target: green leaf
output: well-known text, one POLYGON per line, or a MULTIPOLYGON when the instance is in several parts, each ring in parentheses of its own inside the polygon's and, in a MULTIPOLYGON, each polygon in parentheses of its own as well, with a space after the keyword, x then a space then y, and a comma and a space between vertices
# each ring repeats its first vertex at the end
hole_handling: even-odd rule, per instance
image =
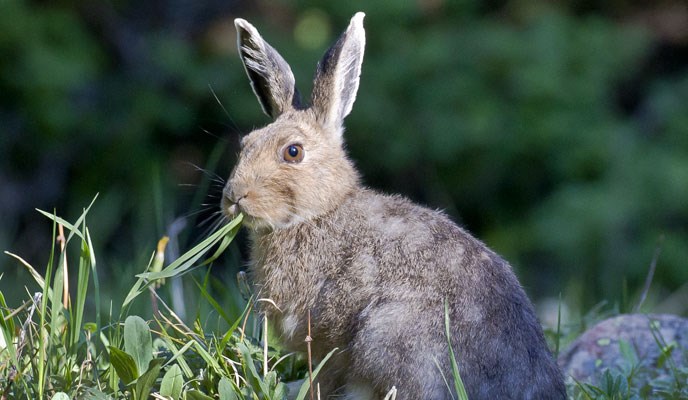
POLYGON ((81 400, 113 400, 113 398, 99 390, 93 387, 90 387, 85 389, 84 393, 78 398, 81 400))
POLYGON ((217 373, 222 373, 222 368, 217 359, 207 351, 201 343, 197 341, 193 341, 194 347, 199 355, 208 365, 210 367, 217 373))
POLYGON ((224 375, 220 380, 218 387, 219 399, 222 400, 238 400, 237 391, 235 388, 234 383, 226 377, 224 375))
POLYGON ((243 320, 246 314, 250 311, 251 305, 253 301, 253 295, 248 300, 245 308, 241 315, 234 322, 229 328, 225 334, 221 342, 221 348, 224 348, 232 337, 234 332, 235 332, 239 325, 243 320))
POLYGON ((189 378, 193 376, 193 373, 190 368, 184 357, 184 353, 192 346, 194 345, 195 341, 192 340, 186 343, 182 348, 178 349, 175 343, 171 338, 167 337, 162 338, 166 345, 173 353, 173 355, 167 362, 168 365, 176 361, 178 366, 181 368, 182 372, 185 376, 189 378))
POLYGON ((288 390, 287 386, 283 382, 279 382, 276 386, 273 398, 276 399, 286 399, 288 394, 288 390))
POLYGON ((215 400, 211 397, 206 395, 199 391, 195 390, 194 391, 190 391, 186 392, 186 399, 189 400, 215 400))
POLYGON ((638 365, 639 361, 638 357, 635 351, 629 342, 619 337, 619 348, 620 352, 624 358, 630 365, 630 366, 634 366, 638 365))
MULTIPOLYGON (((152 281, 146 282, 143 278, 139 278, 132 287, 126 297, 122 304, 122 310, 125 310, 128 305, 152 283, 152 281)), ((153 257, 151 257, 152 262, 153 257)))
POLYGON ((126 352, 133 357, 139 372, 147 371, 151 360, 153 359, 153 354, 152 341, 149 326, 141 317, 133 315, 126 318, 124 328, 124 344, 126 352))
POLYGON ((159 375, 164 359, 159 358, 151 361, 149 366, 146 372, 140 376, 136 382, 135 388, 136 398, 138 400, 144 400, 148 399, 151 391, 159 375))
POLYGON ((267 384, 264 380, 260 379, 260 375, 258 372, 254 363, 254 360, 248 347, 243 343, 238 343, 237 348, 240 352, 242 356, 242 364, 247 380, 251 386, 255 389, 259 389, 261 393, 269 393, 269 388, 267 384))
POLYGON ((125 352, 113 346, 109 346, 110 354, 110 361, 112 366, 114 367, 117 374, 125 385, 128 385, 136 379, 139 375, 138 369, 133 357, 125 352))
POLYGON ((274 371, 269 371, 264 377, 263 379, 267 386, 271 389, 276 387, 277 383, 277 372, 273 370, 274 371))
POLYGON ((180 398, 184 381, 181 369, 178 364, 174 364, 165 374, 162 380, 160 388, 160 394, 163 396, 169 397, 175 400, 180 398))

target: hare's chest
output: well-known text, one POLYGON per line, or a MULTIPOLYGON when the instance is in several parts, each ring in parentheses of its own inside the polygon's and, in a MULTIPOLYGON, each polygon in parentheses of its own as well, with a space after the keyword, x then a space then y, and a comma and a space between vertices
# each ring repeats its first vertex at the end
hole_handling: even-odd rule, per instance
POLYGON ((315 301, 314 296, 316 296, 322 285, 322 280, 317 273, 309 271, 308 265, 300 261, 283 263, 275 262, 256 265, 255 282, 260 297, 273 304, 275 308, 284 312, 289 309, 295 313, 303 312, 315 301))

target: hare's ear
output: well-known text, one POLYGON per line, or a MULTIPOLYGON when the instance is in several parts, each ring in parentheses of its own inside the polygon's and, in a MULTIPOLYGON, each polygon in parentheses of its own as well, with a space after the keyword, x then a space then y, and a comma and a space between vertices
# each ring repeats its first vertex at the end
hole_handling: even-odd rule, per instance
POLYGON ((274 48, 264 41, 254 26, 242 19, 237 18, 235 22, 239 53, 254 92, 258 99, 264 112, 270 117, 275 118, 289 109, 300 107, 299 95, 296 89, 294 76, 288 64, 274 48))
POLYGON ((325 126, 333 128, 340 132, 343 120, 351 111, 358 89, 365 44, 365 35, 363 24, 364 12, 357 12, 352 19, 346 31, 341 35, 337 41, 326 53, 318 65, 314 83, 312 98, 312 107, 319 121, 325 126))

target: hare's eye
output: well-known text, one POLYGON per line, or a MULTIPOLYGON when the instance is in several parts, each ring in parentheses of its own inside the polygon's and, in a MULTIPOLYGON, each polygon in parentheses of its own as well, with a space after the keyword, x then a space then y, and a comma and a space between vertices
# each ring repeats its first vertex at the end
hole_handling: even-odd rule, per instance
POLYGON ((283 153, 283 157, 284 161, 291 163, 298 163, 302 161, 304 157, 304 151, 303 147, 299 144, 291 144, 284 149, 283 153))

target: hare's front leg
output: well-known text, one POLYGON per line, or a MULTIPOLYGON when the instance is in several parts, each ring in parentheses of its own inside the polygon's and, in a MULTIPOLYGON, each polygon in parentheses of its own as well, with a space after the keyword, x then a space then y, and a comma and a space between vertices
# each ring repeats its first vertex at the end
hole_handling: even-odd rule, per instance
POLYGON ((375 395, 374 390, 370 383, 365 382, 358 381, 354 382, 346 383, 345 390, 343 400, 382 400, 382 398, 378 399, 375 395))
POLYGON ((359 318, 359 327, 350 349, 351 365, 347 379, 347 399, 357 398, 382 400, 393 387, 397 389, 396 400, 411 400, 415 399, 434 400, 444 400, 452 398, 437 366, 443 364, 448 352, 443 338, 434 334, 440 328, 440 320, 418 319, 414 315, 431 315, 431 313, 413 313, 409 308, 409 304, 401 301, 385 300, 366 310, 359 318))

